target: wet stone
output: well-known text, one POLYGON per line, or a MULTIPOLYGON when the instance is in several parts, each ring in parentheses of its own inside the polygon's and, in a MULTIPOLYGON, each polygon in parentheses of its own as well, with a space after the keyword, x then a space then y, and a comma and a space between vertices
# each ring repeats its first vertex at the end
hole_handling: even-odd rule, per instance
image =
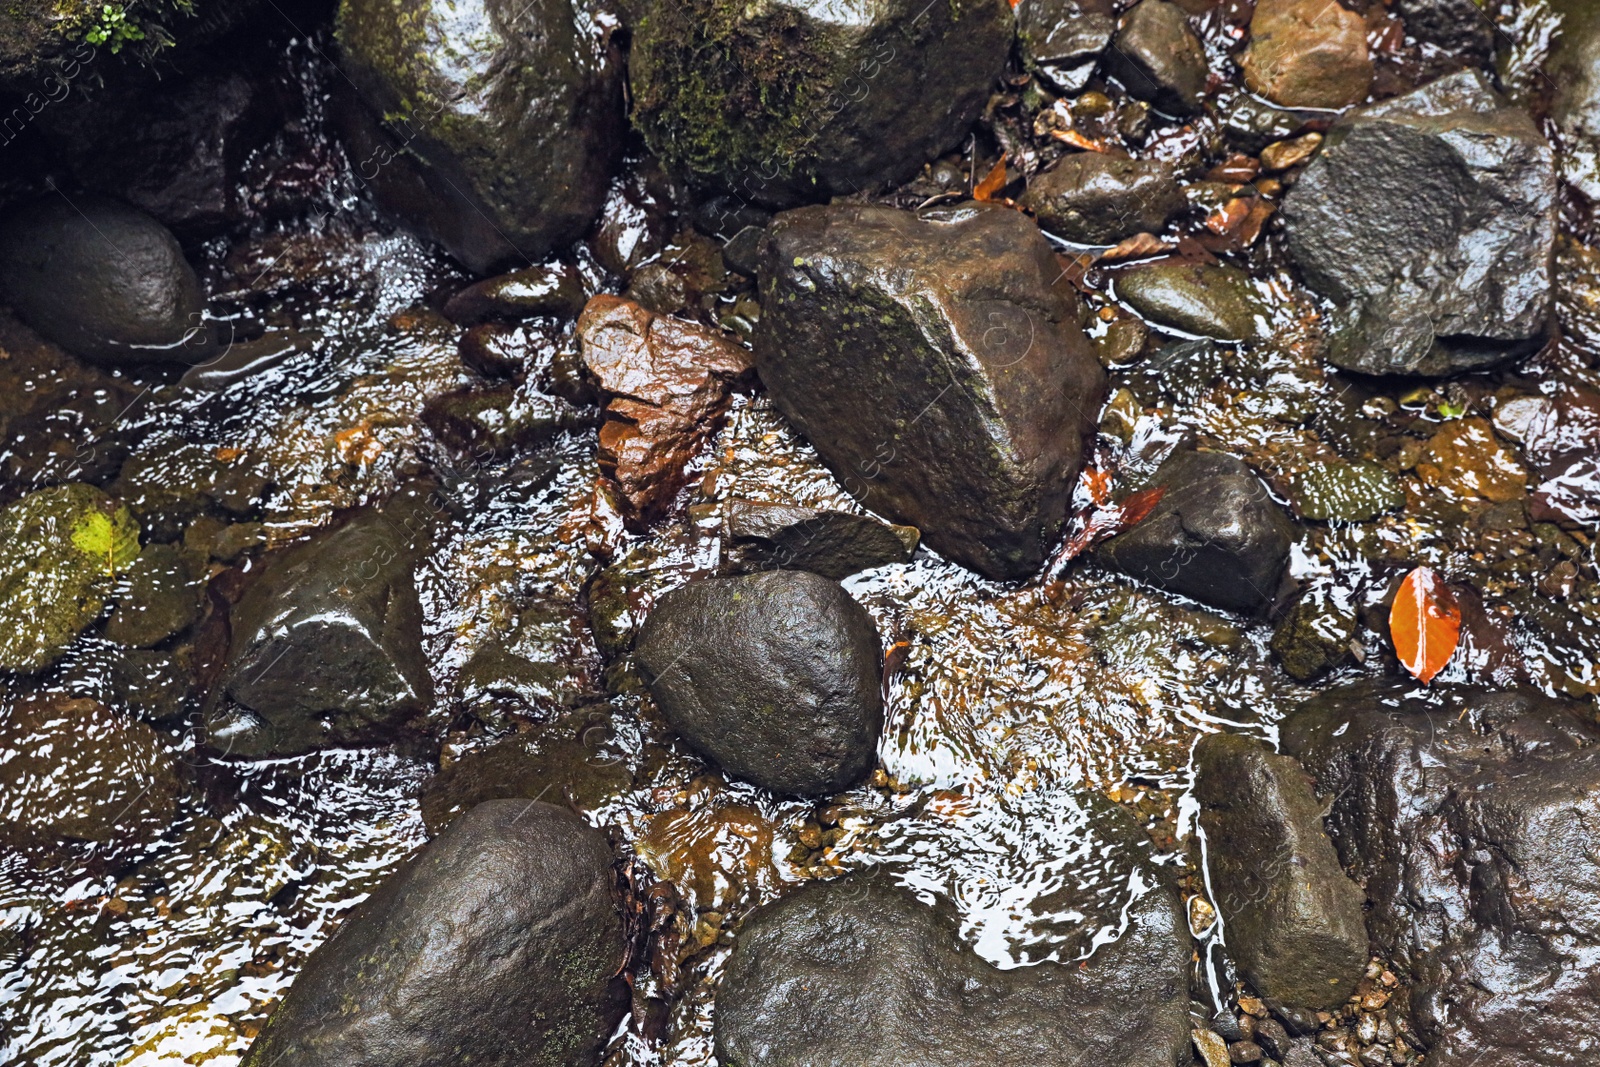
POLYGON ((92 700, 59 695, 35 695, 0 705, 0 841, 19 849, 65 839, 132 846, 151 842, 171 826, 181 788, 173 760, 156 730, 92 700))
POLYGON ((243 754, 297 752, 352 738, 374 724, 393 722, 427 706, 434 692, 421 645, 421 611, 413 571, 440 517, 426 497, 402 494, 383 509, 359 508, 341 525, 263 558, 259 575, 232 609, 232 642, 224 682, 228 696, 246 710, 215 709, 208 724, 212 744, 243 754))
POLYGON ((1310 589, 1294 603, 1279 621, 1271 640, 1271 647, 1284 670, 1296 680, 1309 681, 1351 659, 1351 643, 1355 636, 1358 620, 1355 610, 1346 597, 1310 589))
POLYGON ((538 259, 582 236, 599 211, 621 149, 624 126, 621 61, 604 28, 568 0, 477 0, 465 5, 425 0, 344 0, 337 16, 341 63, 362 101, 342 108, 347 153, 362 181, 371 183, 378 202, 480 274, 517 260, 538 259))
POLYGON ((881 1063, 950 1067, 987 1063, 1175 1063, 1189 1040, 1187 976, 1191 945, 1174 902, 1162 889, 1151 891, 1129 909, 1127 928, 1116 942, 1101 946, 1083 965, 1050 963, 1002 971, 986 962, 963 943, 948 900, 926 905, 908 890, 855 876, 839 881, 809 884, 754 912, 741 926, 716 999, 715 1043, 718 1061, 733 1067, 799 1067, 820 1064, 855 1067, 881 1063))
POLYGON ((847 491, 880 516, 921 529, 927 546, 991 578, 1017 578, 1036 571, 1065 519, 1069 487, 1081 463, 1084 435, 1091 433, 1104 390, 1104 374, 1080 325, 1081 305, 1066 288, 1052 285, 1061 273, 1048 243, 1026 217, 1015 211, 978 206, 920 215, 876 206, 840 205, 787 211, 772 223, 761 274, 762 316, 753 342, 762 382, 780 410, 808 439, 847 491))
POLYGON ((1196 746, 1196 792, 1207 849, 1209 878, 1224 925, 1227 951, 1259 994, 1321 1011, 1335 1008, 1349 997, 1363 975, 1368 956, 1362 891, 1345 876, 1322 824, 1323 805, 1302 768, 1291 757, 1274 755, 1260 741, 1234 734, 1212 734, 1196 746))
POLYGON ((1261 0, 1256 5, 1250 22, 1250 42, 1241 61, 1247 88, 1283 106, 1310 108, 1342 108, 1366 99, 1375 71, 1368 53, 1365 18, 1331 0, 1261 0))
POLYGON ((1551 314, 1551 260, 1555 231, 1555 170, 1550 146, 1526 113, 1503 102, 1480 72, 1466 71, 1437 80, 1409 94, 1351 112, 1329 129, 1324 146, 1286 197, 1283 208, 1289 251, 1310 286, 1340 306, 1329 324, 1328 359, 1337 366, 1365 373, 1443 375, 1483 367, 1535 349, 1544 337, 1551 314))
POLYGON ((197 279, 172 233, 151 217, 120 202, 99 196, 78 196, 71 201, 55 196, 13 210, 0 225, 0 295, 35 331, 82 358, 114 364, 162 362, 194 363, 210 357, 211 337, 203 319, 203 296, 197 279))
POLYGON ((129 648, 148 648, 187 628, 198 618, 203 581, 196 581, 192 563, 178 546, 170 544, 153 544, 146 547, 128 568, 117 596, 117 606, 107 620, 105 633, 110 640, 129 648))
POLYGON ((998 0, 928 5, 922 0, 893 0, 863 8, 782 1, 755 7, 727 6, 715 0, 652 0, 635 24, 629 66, 634 121, 652 149, 678 176, 734 194, 737 199, 780 207, 904 180, 961 139, 980 112, 1011 48, 1014 31, 1010 3, 998 0))
POLYGON ((1133 529, 1109 539, 1095 551, 1104 564, 1157 586, 1224 609, 1255 611, 1275 597, 1294 535, 1294 525, 1269 496, 1265 486, 1241 460, 1224 454, 1183 450, 1166 460, 1150 479, 1151 486, 1166 486, 1166 491, 1152 512, 1133 529))
POLYGON ((1021 203, 1036 215, 1042 228, 1073 241, 1088 244, 1110 244, 1140 232, 1159 232, 1167 221, 1184 209, 1187 203, 1169 165, 1161 161, 1121 159, 1097 152, 1085 152, 1065 157, 1054 168, 1032 179, 1021 203))
POLYGON ((1135 268, 1116 275, 1115 294, 1150 323, 1201 336, 1228 341, 1260 340, 1270 336, 1270 312, 1247 273, 1234 266, 1171 261, 1135 268))
POLYGON ((69 484, 31 493, 0 511, 0 668, 13 671, 37 671, 55 662, 77 634, 100 616, 117 577, 139 556, 139 526, 127 509, 93 486, 69 484))
POLYGON ((565 262, 524 268, 475 283, 454 294, 444 305, 444 315, 458 325, 469 326, 488 321, 513 322, 539 316, 574 317, 581 312, 586 299, 582 282, 575 268, 565 262))
POLYGON ((1587 831, 1600 817, 1600 736, 1588 709, 1526 691, 1495 691, 1474 687, 1358 683, 1324 693, 1292 712, 1280 724, 1282 744, 1314 777, 1317 794, 1334 798, 1326 824, 1343 866, 1366 886, 1368 936, 1410 986, 1410 1022, 1429 1051, 1426 1063, 1459 1067, 1471 1063, 1512 1062, 1549 1067, 1574 1062, 1574 1051, 1593 1048, 1593 1021, 1600 1008, 1592 977, 1600 963, 1600 892, 1587 831))
POLYGON ((1080 92, 1086 85, 1116 29, 1114 6, 1101 0, 1022 0, 1017 9, 1018 36, 1025 65, 1038 72, 1057 88, 1065 92, 1080 92))
POLYGON ((727 563, 732 572, 790 568, 809 571, 837 580, 869 568, 908 561, 921 536, 915 528, 889 525, 875 519, 846 512, 813 509, 791 505, 735 500, 729 507, 725 526, 728 546, 727 563))
POLYGON ((629 300, 603 294, 590 300, 577 324, 584 363, 609 397, 599 438, 599 458, 602 471, 619 489, 625 518, 634 528, 643 528, 663 513, 687 480, 685 468, 708 439, 727 407, 732 387, 749 373, 750 353, 726 335, 687 321, 658 315, 629 300))
POLYGON ((479 805, 459 817, 345 918, 336 933, 314 952, 242 1061, 245 1067, 292 1063, 313 1067, 339 1067, 369 1061, 374 1048, 388 1067, 422 1067, 462 1060, 487 1067, 590 1067, 599 1063, 600 1048, 626 1009, 627 994, 618 974, 626 953, 620 910, 614 896, 611 852, 604 837, 566 809, 541 802, 496 799, 479 805))
POLYGON ((1335 461, 1316 465, 1294 477, 1291 492, 1295 511, 1300 518, 1319 521, 1362 522, 1402 506, 1405 502, 1404 493, 1394 477, 1381 467, 1368 461, 1347 462, 1335 461))
POLYGON ((1397 0, 1395 10, 1402 20, 1409 36, 1432 45, 1474 64, 1486 64, 1494 52, 1496 28, 1490 13, 1475 0, 1397 0))
POLYGON ((580 619, 569 605, 551 599, 535 598, 519 611, 508 632, 484 642, 463 665, 452 687, 456 704, 490 726, 504 726, 508 714, 541 715, 569 706, 583 696, 590 664, 585 661, 592 651, 580 619))
POLYGON ((1176 117, 1198 112, 1209 72, 1202 43, 1189 25, 1183 9, 1167 0, 1142 0, 1124 15, 1106 58, 1106 69, 1133 95, 1176 117))
POLYGON ((582 709, 467 754, 430 780, 421 797, 422 818, 431 832, 437 834, 462 813, 485 801, 518 798, 592 810, 633 787, 633 773, 611 730, 612 710, 603 705, 590 709, 582 709))
POLYGON ((804 571, 780 570, 730 578, 693 581, 659 598, 638 635, 635 654, 655 699, 671 725, 693 747, 731 774, 784 794, 829 795, 861 781, 876 762, 876 746, 883 722, 880 640, 870 616, 834 581, 804 571))
POLYGON ((565 401, 547 394, 524 382, 449 394, 430 400, 423 411, 423 420, 446 445, 482 460, 504 458, 550 441, 562 432, 590 427, 597 421, 591 414, 577 409, 565 401))

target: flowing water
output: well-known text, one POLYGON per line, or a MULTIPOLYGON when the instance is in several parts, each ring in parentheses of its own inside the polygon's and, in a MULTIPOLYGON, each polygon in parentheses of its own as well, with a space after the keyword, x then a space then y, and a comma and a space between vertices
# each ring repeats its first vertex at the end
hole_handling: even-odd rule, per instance
MULTIPOLYGON (((47 370, 24 375, 20 389, 74 389, 92 418, 41 423, 8 445, 9 498, 115 455, 130 491, 185 499, 220 480, 244 496, 233 514, 269 546, 286 544, 415 478, 436 483, 452 517, 420 569, 426 640, 439 706, 393 742, 278 759, 234 756, 180 676, 203 659, 199 634, 135 655, 88 630, 47 673, 4 679, 7 700, 42 691, 96 699, 155 723, 182 782, 169 826, 143 843, 0 852, 0 1062, 87 1067, 235 1063, 311 952, 354 905, 427 838, 423 800, 430 777, 505 736, 567 730, 569 770, 547 797, 583 809, 669 902, 640 993, 670 1006, 665 1019, 635 1015, 610 1050, 615 1064, 709 1064, 711 995, 738 917, 790 885, 856 868, 885 867, 909 887, 954 898, 970 943, 1001 967, 1083 957, 1116 932, 1129 900, 1155 887, 1137 853, 1198 896, 1188 757, 1198 735, 1230 729, 1273 739, 1279 717, 1311 691, 1274 665, 1271 625, 1186 602, 1084 563, 1016 586, 988 582, 929 553, 848 579, 890 647, 882 774, 826 803, 778 799, 711 771, 674 740, 634 679, 607 674, 584 604, 598 575, 623 585, 635 620, 658 593, 718 567, 721 511, 733 498, 857 508, 763 395, 742 395, 698 462, 677 514, 648 535, 627 534, 598 496, 594 430, 577 430, 514 460, 473 461, 439 444, 420 421, 425 402, 469 383, 438 298, 466 280, 446 259, 381 223, 321 123, 330 71, 319 39, 287 43, 283 65, 300 92, 304 127, 246 169, 257 192, 296 182, 317 191, 305 210, 204 250, 213 316, 264 369, 228 380, 47 370), (559 668, 550 684, 512 705, 475 695, 459 681, 476 651, 504 641, 530 602, 546 609, 522 651, 559 668), (1106 833, 1090 797, 1125 806, 1148 832, 1138 843, 1106 833)), ((1288 478, 1322 457, 1387 459, 1516 396, 1562 396, 1596 384, 1588 345, 1600 300, 1587 250, 1570 241, 1562 258, 1566 340, 1513 372, 1471 376, 1434 388, 1351 379, 1325 369, 1309 340, 1319 309, 1266 252, 1251 264, 1278 338, 1210 366, 1115 369, 1100 457, 1130 479, 1151 468, 1183 429, 1254 464, 1286 502, 1288 478)), ((1548 692, 1593 697, 1600 626, 1590 526, 1495 528, 1480 479, 1523 470, 1514 443, 1490 435, 1454 469, 1401 468, 1406 507, 1369 523, 1302 525, 1292 576, 1368 616, 1407 569, 1423 562, 1476 589, 1529 684, 1548 692), (1569 562, 1574 585, 1559 601, 1530 591, 1543 572, 1569 562)), ((1452 660, 1444 680, 1498 680, 1505 651, 1485 638, 1452 660)), ((1396 671, 1379 629, 1369 625, 1334 678, 1396 671)), ((104 766, 71 762, 51 786, 67 797, 104 790, 104 766)), ((642 243, 659 223, 617 200, 612 217, 642 243)), ((1195 982, 1200 991, 1231 989, 1225 958, 1212 955, 1195 982)), ((553 325, 550 358, 573 345, 571 323, 553 325)), ((750 291, 733 282, 715 307, 735 307, 750 291)), ((1198 934, 1208 930, 1208 908, 1196 898, 1189 907, 1198 934)), ((591 289, 622 285, 588 264, 591 289)), ((1089 278, 1106 306, 1110 278, 1089 278)), ((258 553, 221 571, 249 573, 258 553)))

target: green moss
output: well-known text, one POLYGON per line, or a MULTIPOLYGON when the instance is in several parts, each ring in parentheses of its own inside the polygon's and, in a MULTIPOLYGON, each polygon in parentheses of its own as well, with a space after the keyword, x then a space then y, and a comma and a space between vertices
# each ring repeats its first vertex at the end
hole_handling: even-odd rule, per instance
POLYGON ((733 176, 770 177, 779 173, 803 185, 815 184, 808 151, 819 130, 832 77, 830 56, 836 49, 830 33, 786 7, 753 8, 739 0, 705 0, 699 3, 658 3, 640 24, 632 57, 635 117, 655 151, 673 168, 705 180, 733 176))

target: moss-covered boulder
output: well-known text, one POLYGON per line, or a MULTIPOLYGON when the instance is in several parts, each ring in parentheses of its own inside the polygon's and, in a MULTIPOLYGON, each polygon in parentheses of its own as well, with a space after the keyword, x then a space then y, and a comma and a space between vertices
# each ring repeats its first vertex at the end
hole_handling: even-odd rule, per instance
POLYGON ((653 0, 636 21, 629 68, 635 120, 653 151, 680 175, 759 202, 784 206, 908 178, 927 161, 957 142, 980 111, 1012 45, 1013 21, 1007 0, 891 0, 873 5, 776 2, 749 5, 725 0, 653 0))
POLYGON ((384 207, 481 274, 508 263, 539 258, 581 236, 599 212, 620 147, 624 127, 621 64, 606 28, 568 0, 472 0, 452 4, 425 0, 343 0, 336 31, 347 71, 366 108, 345 108, 346 145, 360 180, 370 183, 384 207))
POLYGON ((52 664, 77 634, 100 616, 117 576, 139 556, 139 527, 128 511, 96 487, 70 483, 29 494, 0 511, 0 669, 32 672, 52 664))

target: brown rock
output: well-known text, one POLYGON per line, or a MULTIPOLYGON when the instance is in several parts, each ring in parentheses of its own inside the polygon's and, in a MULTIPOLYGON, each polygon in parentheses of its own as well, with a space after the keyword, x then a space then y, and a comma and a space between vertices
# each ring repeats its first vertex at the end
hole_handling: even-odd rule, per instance
POLYGON ((1365 100, 1375 72, 1368 52, 1365 22, 1361 16, 1340 6, 1335 0, 1260 0, 1250 23, 1251 40, 1242 60, 1247 88, 1285 106, 1333 108, 1344 107, 1365 100))
POLYGON ((696 324, 654 314, 635 302, 606 294, 591 299, 577 322, 584 362, 610 398, 599 434, 599 457, 603 473, 615 483, 626 522, 635 529, 642 528, 661 513, 685 482, 685 468, 714 429, 726 408, 732 385, 753 368, 749 352, 727 336, 696 324))

